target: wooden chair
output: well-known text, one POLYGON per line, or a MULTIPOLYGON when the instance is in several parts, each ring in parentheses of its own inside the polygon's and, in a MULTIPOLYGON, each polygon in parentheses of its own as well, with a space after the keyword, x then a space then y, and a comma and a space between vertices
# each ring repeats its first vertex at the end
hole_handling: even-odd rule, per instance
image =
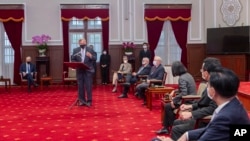
MULTIPOLYGON (((23 74, 21 73, 19 73, 21 79, 21 83, 20 84, 22 89, 23 87, 23 85, 27 85, 28 83, 27 79, 25 79, 23 78, 23 74)), ((37 72, 33 73, 33 78, 34 82, 37 82, 37 72)))
POLYGON ((76 69, 70 68, 68 68, 68 71, 64 71, 63 74, 63 80, 62 78, 64 87, 67 82, 68 86, 70 85, 68 84, 76 84, 77 82, 76 73, 76 69))

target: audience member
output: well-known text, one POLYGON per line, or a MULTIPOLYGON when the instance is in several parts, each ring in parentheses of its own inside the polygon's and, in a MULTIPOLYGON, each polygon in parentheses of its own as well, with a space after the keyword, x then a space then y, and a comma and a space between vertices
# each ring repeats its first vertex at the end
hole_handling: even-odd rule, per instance
MULTIPOLYGON (((198 119, 211 115, 212 115, 217 106, 215 102, 209 98, 207 94, 207 90, 205 89, 202 94, 200 100, 196 102, 191 105, 184 104, 180 106, 180 110, 181 110, 179 117, 179 119, 175 120, 173 125, 171 135, 172 139, 176 140, 184 133, 189 130, 195 129, 194 128, 197 119, 198 119)), ((221 67, 221 63, 220 62, 217 58, 208 57, 205 59, 204 60, 201 68, 202 78, 207 81, 209 80, 210 74, 211 72, 215 71, 216 68, 221 67)), ((198 127, 201 127, 205 126, 207 125, 203 123, 203 124, 198 127)))
MULTIPOLYGON (((216 102, 218 106, 213 113, 212 118, 208 125, 205 127, 185 132, 178 140, 179 141, 197 140, 206 141, 206 140, 213 141, 226 141, 230 140, 230 125, 240 125, 245 124, 249 125, 250 123, 248 115, 244 107, 241 103, 236 96, 239 86, 239 79, 233 71, 226 68, 220 68, 215 71, 210 73, 210 77, 208 83, 207 90, 207 94, 209 98, 216 102)), ((170 138, 162 137, 158 137, 152 140, 155 141, 174 141, 170 138)))
POLYGON ((128 75, 131 75, 132 69, 132 67, 130 63, 128 63, 128 58, 127 56, 123 56, 123 62, 120 66, 119 70, 115 72, 114 72, 113 76, 113 80, 112 83, 114 87, 113 88, 112 92, 117 92, 117 86, 118 80, 124 79, 122 78, 125 77, 126 79, 126 83, 128 78, 129 79, 130 76, 128 75))
POLYGON ((154 65, 151 69, 146 82, 142 82, 142 83, 137 85, 136 87, 136 91, 140 98, 141 97, 143 100, 143 105, 146 105, 146 98, 145 93, 146 87, 147 89, 150 83, 150 81, 155 80, 162 80, 164 76, 165 70, 162 64, 161 65, 162 60, 159 56, 155 56, 154 59, 153 63, 154 65))
POLYGON ((127 94, 129 90, 130 86, 131 85, 132 85, 137 82, 139 74, 140 75, 149 75, 151 67, 149 64, 149 58, 145 57, 144 57, 142 61, 142 65, 137 72, 133 72, 131 78, 130 77, 129 82, 125 83, 124 84, 123 88, 124 87, 123 93, 117 98, 126 98, 128 97, 127 94))
POLYGON ((36 68, 35 64, 31 63, 31 57, 29 56, 26 57, 26 62, 21 64, 20 68, 20 72, 22 75, 23 79, 27 79, 28 85, 28 92, 31 92, 31 85, 35 85, 33 86, 36 87, 39 85, 35 83, 33 79, 34 79, 34 76, 36 72, 36 68))
POLYGON ((142 44, 143 49, 140 50, 139 55, 139 61, 141 62, 144 57, 150 58, 148 59, 151 60, 151 51, 149 49, 149 44, 145 42, 142 44))
POLYGON ((103 85, 106 85, 109 81, 109 70, 111 58, 109 54, 108 54, 106 50, 103 50, 103 52, 101 56, 100 55, 100 60, 101 76, 101 80, 103 85))
POLYGON ((90 107, 92 104, 92 88, 93 74, 95 71, 94 66, 94 62, 95 62, 97 57, 93 50, 89 47, 87 46, 86 39, 85 40, 84 38, 79 40, 79 46, 81 47, 78 47, 73 50, 73 54, 71 57, 72 62, 80 62, 86 65, 90 69, 83 69, 79 68, 76 70, 77 74, 78 90, 78 95, 79 105, 82 106, 86 105, 86 106, 90 107), (87 98, 86 100, 85 93, 85 89, 87 93, 87 98))
MULTIPOLYGON (((169 132, 169 128, 172 126, 176 116, 174 112, 175 109, 179 108, 180 104, 181 104, 182 96, 191 95, 195 95, 196 93, 196 84, 194 78, 190 75, 192 74, 188 73, 186 67, 179 61, 177 61, 172 63, 172 73, 174 77, 177 76, 179 76, 178 83, 178 90, 173 90, 169 95, 169 97, 174 97, 171 101, 171 102, 164 104, 164 110, 163 123, 162 121, 163 128, 156 132, 158 134, 168 134, 169 132), (176 94, 176 96, 173 95, 176 94)), ((191 101, 186 102, 189 103, 191 103, 191 101)))

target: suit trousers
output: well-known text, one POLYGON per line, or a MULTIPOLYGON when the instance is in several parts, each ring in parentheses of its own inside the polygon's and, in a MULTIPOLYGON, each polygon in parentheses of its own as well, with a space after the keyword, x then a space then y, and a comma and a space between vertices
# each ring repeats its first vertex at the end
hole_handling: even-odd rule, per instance
POLYGON ((171 138, 174 140, 178 140, 186 131, 194 129, 195 124, 196 120, 194 119, 186 120, 182 120, 178 119, 174 121, 171 134, 171 138))
POLYGON ((144 100, 145 103, 146 101, 145 89, 146 90, 148 88, 149 84, 145 82, 142 83, 136 86, 136 91, 140 97, 144 100))
POLYGON ((92 102, 92 80, 93 82, 92 78, 93 74, 94 73, 86 71, 82 71, 82 72, 77 74, 78 82, 78 99, 83 103, 88 102, 92 102), (87 95, 87 99, 86 101, 85 91, 86 89, 87 95))
POLYGON ((34 82, 33 77, 31 73, 28 73, 22 78, 27 79, 28 87, 29 89, 31 85, 35 83, 34 82))
POLYGON ((175 119, 176 119, 176 114, 175 116, 174 110, 180 106, 176 106, 175 108, 172 108, 170 103, 166 103, 164 106, 164 114, 163 121, 162 125, 167 128, 172 126, 175 119))

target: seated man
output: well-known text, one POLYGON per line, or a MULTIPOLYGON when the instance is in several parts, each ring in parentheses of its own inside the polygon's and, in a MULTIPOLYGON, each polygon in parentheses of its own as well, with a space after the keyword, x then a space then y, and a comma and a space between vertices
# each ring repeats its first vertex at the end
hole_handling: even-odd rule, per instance
POLYGON ((131 75, 132 67, 130 63, 128 63, 128 58, 127 56, 123 56, 123 62, 120 66, 119 70, 116 72, 115 71, 113 75, 113 79, 112 83, 114 87, 113 88, 112 92, 117 92, 117 86, 118 80, 123 78, 124 74, 126 74, 128 78, 129 75, 131 75))
POLYGON ((33 85, 36 87, 39 86, 34 82, 33 77, 36 72, 36 68, 34 64, 31 63, 31 57, 29 56, 26 57, 26 62, 21 64, 20 69, 20 73, 21 73, 23 78, 26 79, 27 79, 28 85, 28 89, 29 93, 31 90, 30 88, 32 84, 33 85))
POLYGON ((154 65, 151 69, 150 73, 147 78, 147 81, 146 82, 142 82, 142 83, 136 86, 136 91, 138 94, 143 100, 143 105, 146 105, 146 100, 145 91, 149 85, 151 80, 162 80, 164 76, 165 70, 162 64, 161 65, 162 60, 159 56, 155 56, 154 58, 153 65, 154 65))
POLYGON ((133 72, 131 77, 128 82, 127 81, 124 85, 124 89, 123 93, 117 98, 127 98, 127 94, 130 86, 131 85, 137 82, 139 80, 137 80, 139 75, 149 75, 151 67, 149 64, 149 58, 145 57, 144 57, 142 61, 142 65, 139 69, 138 72, 133 72))
MULTIPOLYGON (((178 140, 182 141, 195 140, 199 140, 204 141, 208 140, 213 141, 230 141, 230 125, 249 125, 250 121, 247 112, 244 107, 236 96, 239 86, 240 80, 233 71, 226 68, 220 68, 215 71, 210 73, 210 77, 208 83, 207 90, 207 94, 209 98, 216 102, 218 106, 215 110, 209 123, 206 127, 188 131, 183 134, 178 140)), ((164 137, 158 137, 152 140, 155 141, 172 141, 172 139, 164 137)))

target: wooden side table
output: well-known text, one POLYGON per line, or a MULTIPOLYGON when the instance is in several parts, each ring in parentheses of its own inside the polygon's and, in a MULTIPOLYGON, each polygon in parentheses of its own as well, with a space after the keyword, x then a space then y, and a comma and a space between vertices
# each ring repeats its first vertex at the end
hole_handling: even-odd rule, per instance
POLYGON ((0 82, 4 82, 5 84, 5 89, 9 91, 10 93, 11 85, 11 79, 9 78, 0 78, 0 82))
POLYGON ((40 87, 42 91, 44 83, 44 82, 48 81, 51 86, 52 82, 52 78, 50 77, 41 77, 40 80, 41 87, 40 87))
POLYGON ((146 92, 147 102, 147 106, 151 111, 152 109, 152 99, 153 95, 159 95, 157 96, 162 97, 167 93, 169 93, 173 90, 175 89, 172 87, 167 87, 163 86, 165 87, 151 87, 147 88, 146 92))

